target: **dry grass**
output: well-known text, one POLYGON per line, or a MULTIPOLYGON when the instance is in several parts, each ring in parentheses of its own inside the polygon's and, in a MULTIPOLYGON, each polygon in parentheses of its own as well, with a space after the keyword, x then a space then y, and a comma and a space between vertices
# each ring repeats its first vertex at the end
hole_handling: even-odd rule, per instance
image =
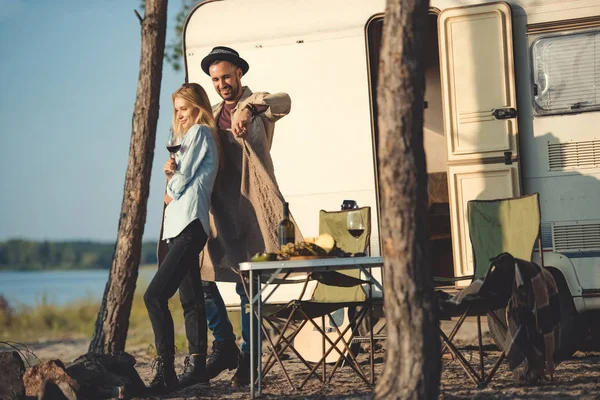
MULTIPOLYGON (((7 304, 0 308, 0 341, 6 341, 22 343, 33 343, 80 338, 91 338, 101 299, 93 298, 87 298, 61 306, 48 303, 44 296, 34 307, 21 305, 13 309, 7 304)), ((149 282, 138 282, 132 305, 126 351, 127 349, 144 347, 150 356, 155 354, 154 344, 154 338, 147 311, 143 299, 143 294, 149 282)), ((176 331, 175 341, 178 352, 187 353, 187 341, 185 337, 183 313, 177 293, 169 302, 169 307, 172 313, 176 331)), ((232 311, 229 316, 237 336, 241 336, 239 311, 232 311)), ((212 336, 209 331, 209 344, 212 340, 212 336)))

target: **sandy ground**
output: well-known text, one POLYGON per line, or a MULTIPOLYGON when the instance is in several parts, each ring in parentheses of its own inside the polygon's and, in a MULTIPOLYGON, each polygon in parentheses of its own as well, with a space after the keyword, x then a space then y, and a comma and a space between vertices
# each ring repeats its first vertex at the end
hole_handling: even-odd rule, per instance
MULTIPOLYGON (((506 362, 502 364, 494 379, 486 388, 480 389, 475 387, 457 362, 451 359, 448 355, 444 356, 440 392, 440 399, 465 399, 476 398, 513 399, 600 399, 600 353, 587 353, 577 352, 573 358, 558 365, 553 380, 531 385, 520 384, 515 382, 506 362)), ((348 366, 338 371, 329 385, 324 385, 312 377, 301 391, 292 390, 280 368, 276 365, 264 380, 263 393, 265 399, 320 399, 324 398, 341 399, 365 399, 372 398, 373 388, 360 380, 348 366)), ((190 387, 162 398, 183 399, 210 398, 245 399, 249 398, 249 388, 231 388, 230 381, 234 371, 223 373, 211 382, 209 387, 190 387)), ((86 351, 88 342, 85 338, 75 340, 40 343, 29 345, 31 350, 41 359, 59 358, 67 363, 86 351)), ((464 334, 459 338, 466 358, 479 365, 477 349, 469 345, 474 343, 474 321, 467 323, 464 334)), ((128 349, 137 359, 136 367, 143 380, 147 382, 152 378, 151 357, 147 355, 145 348, 128 349)), ((304 365, 294 357, 284 362, 293 380, 297 384, 302 381, 307 371, 304 365)), ((485 360, 487 370, 489 370, 500 353, 492 345, 488 345, 485 360)), ((377 351, 375 359, 375 377, 380 376, 383 366, 384 346, 377 351)), ((367 354, 360 354, 359 359, 364 372, 368 377, 369 366, 367 354)), ((184 356, 177 357, 176 363, 179 373, 182 367, 184 356)), ((486 333, 484 343, 491 344, 490 335, 486 333)), ((445 331, 450 327, 445 321, 443 325, 445 331)))

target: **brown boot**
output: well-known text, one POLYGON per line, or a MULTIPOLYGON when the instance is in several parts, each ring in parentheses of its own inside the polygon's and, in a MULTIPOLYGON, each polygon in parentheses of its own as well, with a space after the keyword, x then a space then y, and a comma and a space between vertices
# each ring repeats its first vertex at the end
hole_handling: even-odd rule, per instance
POLYGON ((234 341, 224 343, 220 343, 214 340, 212 348, 212 352, 207 363, 206 368, 208 379, 212 379, 219 375, 222 371, 235 369, 238 365, 238 360, 240 353, 239 349, 234 341))
MULTIPOLYGON (((248 386, 250 383, 250 354, 246 352, 241 352, 240 355, 238 367, 231 381, 232 387, 237 387, 248 386)), ((254 378, 257 379, 258 364, 258 360, 256 360, 254 367, 254 378)))

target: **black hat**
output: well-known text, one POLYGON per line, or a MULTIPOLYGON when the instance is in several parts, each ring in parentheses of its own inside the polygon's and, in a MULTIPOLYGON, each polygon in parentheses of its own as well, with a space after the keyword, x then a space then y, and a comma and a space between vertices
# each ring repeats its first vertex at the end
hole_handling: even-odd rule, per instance
POLYGON ((218 46, 213 48, 211 52, 201 61, 201 67, 204 72, 208 75, 210 75, 209 70, 210 65, 215 61, 226 61, 230 62, 235 65, 241 69, 243 76, 249 70, 249 66, 247 62, 239 56, 238 52, 228 47, 218 46))

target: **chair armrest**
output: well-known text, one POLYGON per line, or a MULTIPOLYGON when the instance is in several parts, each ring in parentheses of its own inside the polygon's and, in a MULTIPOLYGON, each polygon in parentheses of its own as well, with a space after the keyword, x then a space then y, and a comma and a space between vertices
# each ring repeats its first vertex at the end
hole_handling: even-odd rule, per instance
POLYGON ((325 272, 315 272, 311 274, 311 278, 319 282, 330 286, 345 287, 352 287, 364 284, 371 283, 367 280, 364 280, 350 276, 334 271, 329 271, 325 272))
POLYGON ((453 277, 433 277, 433 281, 435 282, 444 283, 452 283, 464 280, 473 280, 474 276, 475 275, 467 275, 469 276, 453 277))

